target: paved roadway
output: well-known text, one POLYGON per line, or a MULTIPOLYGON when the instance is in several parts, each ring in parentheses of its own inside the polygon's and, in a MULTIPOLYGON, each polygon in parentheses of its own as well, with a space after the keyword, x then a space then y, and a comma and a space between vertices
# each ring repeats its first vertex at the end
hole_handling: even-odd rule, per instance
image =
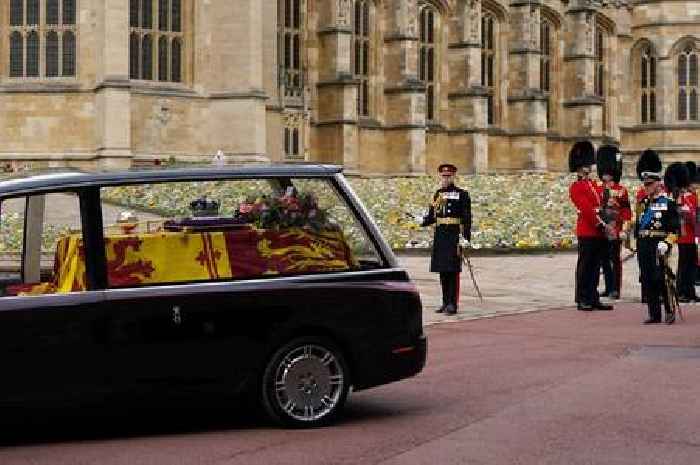
POLYGON ((186 413, 174 406, 171 411, 125 412, 103 418, 83 420, 70 427, 71 418, 56 421, 54 433, 21 433, 0 450, 0 465, 155 465, 204 464, 208 465, 337 464, 412 465, 416 464, 621 465, 671 464, 686 465, 698 463, 700 452, 700 310, 690 309, 683 324, 646 327, 639 324, 640 308, 628 303, 611 312, 580 313, 571 308, 429 326, 430 354, 426 370, 416 378, 352 395, 345 418, 334 427, 307 431, 284 431, 249 413, 205 410, 186 413))
POLYGON ((593 465, 700 464, 700 307, 688 306, 686 322, 671 326, 641 327, 644 310, 638 303, 635 259, 625 263, 623 298, 614 312, 580 313, 570 308, 575 254, 527 256, 473 257, 473 261, 485 301, 480 303, 466 273, 462 277, 460 314, 454 318, 432 313, 440 301, 436 275, 429 273, 427 257, 401 257, 419 288, 425 307, 424 320, 430 343, 428 366, 418 378, 352 395, 345 418, 334 427, 310 431, 284 431, 273 426, 250 409, 184 408, 107 411, 101 409, 84 411, 78 419, 66 411, 45 419, 43 414, 28 426, 1 428, 0 465, 112 465, 349 464, 593 465))

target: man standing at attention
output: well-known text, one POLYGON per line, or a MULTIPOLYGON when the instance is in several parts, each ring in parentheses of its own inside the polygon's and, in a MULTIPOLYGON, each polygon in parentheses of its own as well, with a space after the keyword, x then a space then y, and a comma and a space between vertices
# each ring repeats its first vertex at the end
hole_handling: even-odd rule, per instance
POLYGON ((577 173, 577 179, 571 186, 569 191, 570 197, 578 212, 576 231, 578 242, 578 259, 576 271, 576 296, 577 308, 582 311, 603 310, 613 310, 612 306, 601 303, 597 288, 601 263, 607 244, 606 235, 613 235, 613 226, 606 225, 600 215, 601 202, 599 187, 590 179, 591 168, 595 163, 595 153, 593 145, 587 141, 576 143, 569 154, 569 171, 577 173))
POLYGON ((638 239, 637 246, 640 268, 640 277, 645 290, 649 315, 644 324, 661 323, 661 299, 663 299, 666 315, 666 323, 670 324, 674 322, 675 316, 671 300, 666 284, 665 268, 672 246, 676 241, 680 228, 680 223, 676 204, 670 196, 664 192, 661 182, 662 176, 660 172, 655 171, 658 166, 642 167, 641 177, 644 183, 646 194, 640 203, 641 215, 638 219, 638 239))
POLYGON ((621 235, 627 233, 632 216, 628 193, 626 188, 620 184, 622 173, 622 155, 617 147, 611 146, 603 146, 598 149, 597 156, 597 163, 598 175, 601 181, 599 194, 602 202, 601 216, 606 224, 612 226, 612 235, 607 236, 607 245, 602 264, 605 280, 605 292, 602 296, 607 296, 613 299, 620 299, 622 276, 622 265, 621 254, 622 242, 621 235))
POLYGON ((441 186, 434 195, 428 214, 419 222, 422 228, 436 223, 432 252, 430 271, 439 273, 442 291, 442 306, 435 312, 452 315, 457 313, 460 275, 462 268, 461 249, 470 247, 472 217, 471 216, 471 201, 468 192, 455 186, 456 165, 448 164, 441 164, 438 169, 441 186))

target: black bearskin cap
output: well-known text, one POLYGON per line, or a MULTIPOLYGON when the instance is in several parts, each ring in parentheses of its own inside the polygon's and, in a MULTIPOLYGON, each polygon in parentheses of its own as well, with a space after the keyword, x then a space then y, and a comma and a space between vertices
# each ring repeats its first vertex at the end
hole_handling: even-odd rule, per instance
POLYGON ((688 170, 685 164, 680 162, 674 162, 667 167, 664 174, 664 184, 668 190, 675 193, 682 188, 688 187, 690 183, 688 170))
POLYGON ((608 174, 612 176, 616 181, 620 180, 622 168, 622 156, 617 147, 608 145, 607 146, 603 146, 598 149, 596 162, 598 175, 601 180, 603 175, 608 174))
POLYGON ((693 183, 697 182, 698 173, 697 172, 697 166, 695 162, 693 161, 689 161, 685 162, 685 164, 688 170, 690 182, 693 183))
POLYGON ((569 154, 569 168, 570 172, 576 172, 581 167, 595 165, 595 150, 592 144, 588 141, 580 141, 573 146, 569 154))
POLYGON ((659 180, 662 175, 662 165, 659 156, 654 150, 648 149, 641 153, 641 155, 638 161, 636 169, 639 179, 643 181, 643 173, 648 172, 653 173, 657 173, 659 180))

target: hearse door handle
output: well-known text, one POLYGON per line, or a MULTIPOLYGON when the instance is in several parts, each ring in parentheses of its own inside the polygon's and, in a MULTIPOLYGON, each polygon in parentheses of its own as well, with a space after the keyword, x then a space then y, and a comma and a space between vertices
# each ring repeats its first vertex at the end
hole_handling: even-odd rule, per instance
POLYGON ((182 323, 182 319, 181 310, 179 306, 173 306, 172 311, 172 320, 175 325, 179 325, 182 323))

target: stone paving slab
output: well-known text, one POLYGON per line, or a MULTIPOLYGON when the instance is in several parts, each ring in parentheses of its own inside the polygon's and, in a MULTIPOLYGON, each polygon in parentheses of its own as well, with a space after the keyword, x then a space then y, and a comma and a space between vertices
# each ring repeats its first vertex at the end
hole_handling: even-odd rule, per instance
MULTIPOLYGON (((533 255, 477 256, 471 258, 475 273, 484 301, 480 303, 466 267, 461 276, 459 313, 453 317, 434 313, 441 304, 441 293, 438 274, 429 272, 430 257, 424 256, 400 256, 399 261, 407 270, 419 289, 424 307, 423 321, 427 325, 438 323, 529 312, 557 308, 571 308, 574 304, 574 275, 577 257, 577 253, 555 253, 548 255, 533 255)), ((610 303, 640 303, 637 260, 635 255, 623 263, 623 282, 621 299, 610 303)), ((625 249, 622 260, 631 253, 625 249)), ((602 274, 600 283, 602 292, 603 280, 602 274)), ((640 319, 644 309, 640 306, 640 319)))

